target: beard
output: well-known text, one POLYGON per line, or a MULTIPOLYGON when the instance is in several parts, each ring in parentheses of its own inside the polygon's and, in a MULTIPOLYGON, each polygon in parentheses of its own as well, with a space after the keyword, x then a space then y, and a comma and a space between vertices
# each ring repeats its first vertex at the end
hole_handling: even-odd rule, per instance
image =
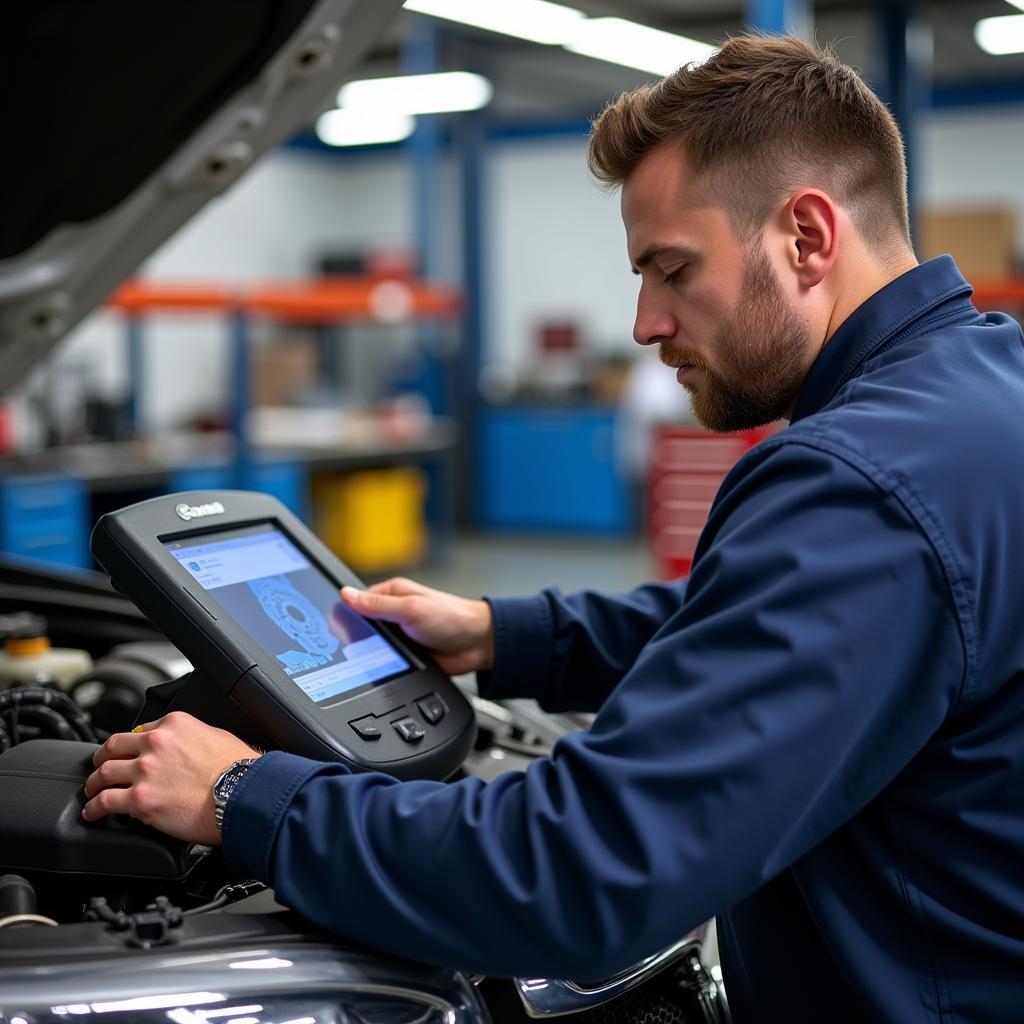
POLYGON ((701 424, 713 432, 726 433, 759 427, 781 418, 794 403, 807 372, 805 362, 810 340, 810 330, 789 305, 762 242, 758 242, 745 263, 740 299, 733 314, 716 333, 714 343, 715 367, 691 351, 662 345, 659 356, 664 364, 676 367, 691 365, 700 371, 699 381, 683 383, 691 396, 694 415, 701 424))

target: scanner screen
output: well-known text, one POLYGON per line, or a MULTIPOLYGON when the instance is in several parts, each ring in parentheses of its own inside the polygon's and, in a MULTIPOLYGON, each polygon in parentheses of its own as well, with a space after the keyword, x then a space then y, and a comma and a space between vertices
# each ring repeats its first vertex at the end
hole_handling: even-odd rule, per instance
POLYGON ((277 663, 283 673, 313 701, 322 703, 369 684, 379 683, 410 670, 412 665, 366 620, 342 604, 337 589, 284 533, 269 525, 222 532, 166 544, 170 553, 193 577, 277 663))

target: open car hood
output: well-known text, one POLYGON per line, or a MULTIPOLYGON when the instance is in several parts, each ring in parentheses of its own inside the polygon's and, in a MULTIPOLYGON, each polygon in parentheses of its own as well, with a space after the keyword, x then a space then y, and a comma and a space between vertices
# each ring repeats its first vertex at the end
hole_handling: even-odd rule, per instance
POLYGON ((0 62, 6 142, 0 175, 4 208, 0 223, 0 395, 10 389, 141 262, 213 197, 227 188, 265 152, 291 134, 323 105, 351 66, 401 8, 402 0, 182 0, 167 6, 133 0, 37 0, 6 15, 0 62))

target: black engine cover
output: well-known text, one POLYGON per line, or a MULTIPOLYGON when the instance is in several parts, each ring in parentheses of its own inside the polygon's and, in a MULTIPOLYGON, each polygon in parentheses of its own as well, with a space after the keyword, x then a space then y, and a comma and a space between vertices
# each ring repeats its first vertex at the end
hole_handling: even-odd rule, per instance
POLYGON ((93 768, 91 759, 97 747, 89 743, 39 739, 19 744, 0 755, 0 870, 27 873, 43 872, 129 879, 181 879, 188 867, 187 845, 123 816, 117 815, 87 824, 80 815, 86 800, 83 787, 93 768))

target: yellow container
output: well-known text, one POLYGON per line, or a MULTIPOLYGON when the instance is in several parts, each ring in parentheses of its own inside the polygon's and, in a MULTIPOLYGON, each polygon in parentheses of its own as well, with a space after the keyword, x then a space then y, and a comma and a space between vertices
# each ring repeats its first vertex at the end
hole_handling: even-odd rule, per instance
POLYGON ((380 573, 409 566, 422 560, 426 549, 426 533, 424 520, 425 480, 422 471, 411 467, 369 470, 317 479, 314 486, 317 531, 322 540, 345 562, 359 573, 380 573))

